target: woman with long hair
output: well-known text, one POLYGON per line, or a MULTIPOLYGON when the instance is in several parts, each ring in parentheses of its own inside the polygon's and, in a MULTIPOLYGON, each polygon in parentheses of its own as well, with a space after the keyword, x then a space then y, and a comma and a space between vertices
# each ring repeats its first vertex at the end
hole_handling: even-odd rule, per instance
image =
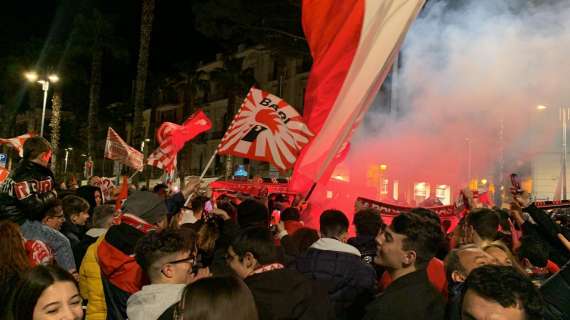
POLYGON ((60 319, 81 320, 83 317, 82 300, 74 277, 66 271, 56 266, 43 266, 41 265, 27 271, 22 277, 10 300, 8 314, 8 320, 53 320, 60 319))
POLYGON ((179 320, 220 320, 224 319, 241 320, 258 320, 258 314, 252 293, 242 280, 235 277, 211 277, 201 279, 185 288, 177 308, 174 319, 179 320))
POLYGON ((6 306, 5 302, 9 300, 10 295, 20 278, 20 275, 25 271, 30 268, 30 264, 26 252, 24 244, 24 240, 17 224, 9 221, 0 222, 0 302, 0 315, 5 314, 6 306))

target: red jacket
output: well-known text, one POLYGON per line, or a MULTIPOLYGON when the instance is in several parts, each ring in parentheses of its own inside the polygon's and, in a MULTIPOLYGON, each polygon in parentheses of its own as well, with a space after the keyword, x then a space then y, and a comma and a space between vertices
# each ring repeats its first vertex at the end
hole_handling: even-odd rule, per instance
POLYGON ((108 230, 103 241, 100 244, 97 251, 98 260, 101 270, 102 276, 106 278, 111 284, 120 289, 131 294, 138 292, 148 281, 141 268, 135 260, 134 252, 134 248, 138 240, 155 228, 143 220, 133 215, 125 214, 122 218, 121 224, 113 226, 108 230))

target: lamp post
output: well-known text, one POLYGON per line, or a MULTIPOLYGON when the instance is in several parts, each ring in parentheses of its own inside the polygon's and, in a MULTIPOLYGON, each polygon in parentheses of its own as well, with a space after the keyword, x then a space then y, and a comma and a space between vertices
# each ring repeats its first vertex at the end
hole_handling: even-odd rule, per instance
POLYGON ((55 74, 51 74, 44 79, 38 80, 38 74, 32 71, 25 73, 25 76, 29 82, 36 82, 42 85, 43 95, 43 99, 42 116, 41 121, 40 136, 43 137, 43 133, 45 120, 45 116, 47 101, 47 97, 50 83, 55 83, 59 81, 59 77, 55 74))
MULTIPOLYGON (((570 111, 568 107, 560 107, 559 115, 561 123, 562 130, 561 157, 561 200, 567 200, 567 170, 566 166, 567 158, 567 123, 570 116, 570 111)), ((535 108, 540 111, 544 110, 549 107, 545 105, 539 105, 535 108)))
POLYGON ((70 148, 65 148, 65 152, 64 167, 64 172, 66 175, 67 171, 68 163, 69 152, 73 150, 73 148, 69 147, 70 148))

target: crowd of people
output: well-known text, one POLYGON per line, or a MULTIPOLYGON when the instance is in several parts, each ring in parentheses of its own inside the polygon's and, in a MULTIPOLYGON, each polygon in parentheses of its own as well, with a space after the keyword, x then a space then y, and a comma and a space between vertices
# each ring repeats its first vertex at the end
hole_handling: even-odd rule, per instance
POLYGON ((454 228, 429 209, 416 208, 393 217, 388 225, 379 210, 357 207, 352 223, 346 213, 338 210, 326 210, 320 214, 318 231, 302 223, 303 208, 292 204, 284 195, 237 198, 223 196, 213 200, 198 192, 198 182, 189 183, 181 192, 170 193, 168 186, 159 184, 150 191, 131 190, 119 210, 105 198, 96 184, 59 190, 48 167, 51 155, 50 144, 40 136, 25 141, 23 159, 0 187, 0 312, 2 319, 18 320, 73 319, 103 320, 210 319, 260 320, 281 319, 414 319, 570 319, 570 273, 567 262, 570 258, 569 230, 564 221, 535 206, 525 193, 515 194, 509 209, 475 208, 466 213, 454 228), (357 232, 353 237, 348 236, 351 223, 357 232), (280 213, 277 221, 272 214, 275 210, 280 213))

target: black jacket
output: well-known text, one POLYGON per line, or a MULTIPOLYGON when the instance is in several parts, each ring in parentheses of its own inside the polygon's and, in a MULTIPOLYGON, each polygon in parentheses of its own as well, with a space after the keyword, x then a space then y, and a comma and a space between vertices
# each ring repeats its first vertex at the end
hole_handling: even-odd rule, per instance
POLYGON ((444 319, 445 313, 445 302, 442 296, 430 283, 425 269, 413 272, 397 279, 392 283, 367 307, 365 320, 383 320, 387 319, 410 320, 440 320, 444 319))
POLYGON ((9 219, 21 225, 28 219, 33 220, 41 220, 46 210, 52 206, 57 199, 57 195, 55 191, 55 180, 53 174, 50 169, 23 159, 0 186, 0 220, 9 219))
POLYGON ((277 320, 294 319, 311 320, 334 319, 334 313, 331 305, 325 290, 317 285, 316 283, 307 279, 297 272, 289 269, 279 269, 253 275, 246 278, 245 282, 251 291, 254 297, 258 311, 260 320, 277 320))
POLYGON ((377 285, 376 278, 376 273, 372 266, 361 261, 361 257, 351 253, 310 248, 303 254, 298 256, 294 264, 296 270, 309 278, 317 281, 327 289, 330 299, 333 303, 337 319, 360 319, 364 314, 364 308, 374 297, 377 285))
POLYGON ((560 271, 547 280, 540 288, 539 290, 544 299, 546 307, 544 319, 549 320, 566 320, 570 319, 570 261, 562 267, 560 271))
POLYGON ((81 226, 74 224, 71 222, 66 220, 62 225, 61 228, 61 233, 63 233, 70 241, 72 248, 76 246, 85 238, 85 234, 86 230, 85 226, 81 226))

